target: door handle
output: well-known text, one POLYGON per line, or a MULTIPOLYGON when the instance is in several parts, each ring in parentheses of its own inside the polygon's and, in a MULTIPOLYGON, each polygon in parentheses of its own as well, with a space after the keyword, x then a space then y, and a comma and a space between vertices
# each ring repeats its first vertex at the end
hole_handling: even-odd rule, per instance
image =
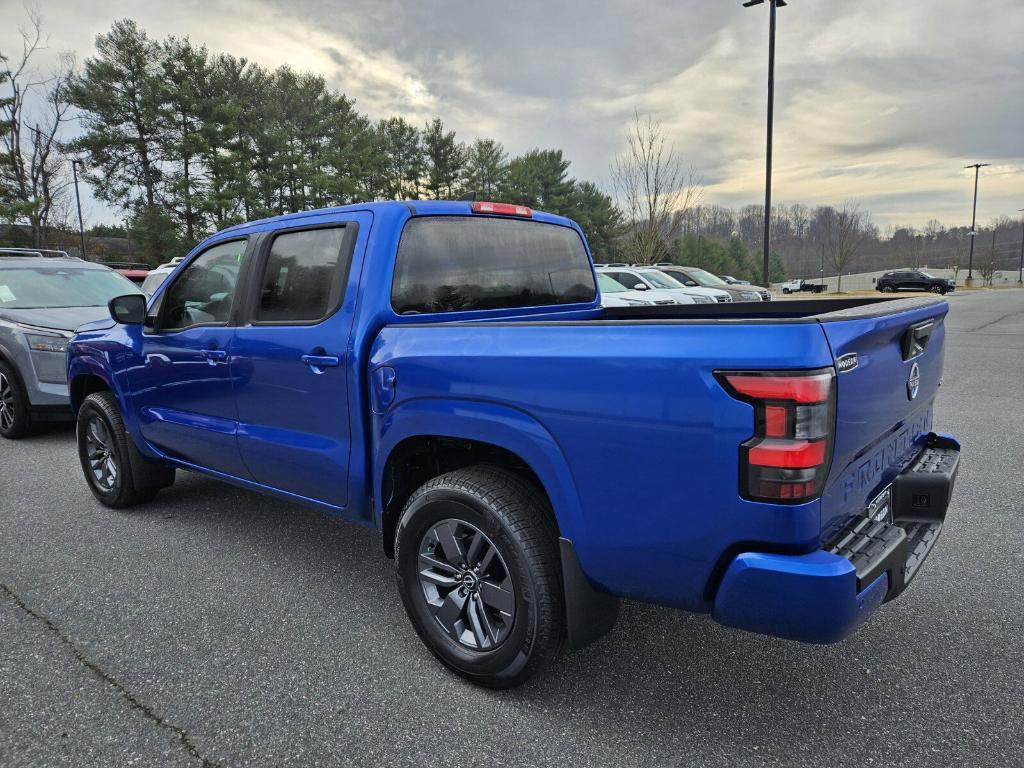
POLYGON ((329 367, 336 367, 340 365, 340 358, 336 356, 320 355, 314 355, 308 354, 301 357, 302 362, 310 366, 314 373, 323 373, 323 369, 329 367))
POLYGON ((212 365, 216 364, 218 362, 223 362, 227 360, 227 350, 208 349, 200 352, 201 356, 205 359, 212 365))

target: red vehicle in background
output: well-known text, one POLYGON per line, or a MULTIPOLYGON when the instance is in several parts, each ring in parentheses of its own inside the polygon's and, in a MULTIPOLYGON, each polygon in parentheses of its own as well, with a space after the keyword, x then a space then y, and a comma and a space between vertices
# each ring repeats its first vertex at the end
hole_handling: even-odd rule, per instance
POLYGON ((146 264, 133 262, 103 262, 104 265, 116 271, 133 282, 140 285, 144 282, 150 271, 150 267, 146 264))

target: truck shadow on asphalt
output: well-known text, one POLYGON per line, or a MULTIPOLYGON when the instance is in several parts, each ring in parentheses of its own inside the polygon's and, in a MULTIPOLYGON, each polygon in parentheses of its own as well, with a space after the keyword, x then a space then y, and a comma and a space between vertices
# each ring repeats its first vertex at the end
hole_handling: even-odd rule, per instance
MULTIPOLYGON (((837 646, 808 646, 722 628, 707 617, 649 605, 626 603, 616 628, 596 644, 566 656, 552 668, 517 690, 501 692, 479 689, 450 674, 423 648, 403 612, 390 562, 382 554, 379 532, 190 473, 179 472, 177 483, 148 505, 121 512, 104 509, 91 498, 80 476, 83 524, 110 529, 114 543, 124 536, 137 550, 123 554, 128 567, 162 585, 167 611, 192 611, 207 641, 245 650, 233 663, 260 668, 260 675, 236 675, 247 684, 222 693, 242 709, 259 694, 250 684, 266 694, 283 685, 304 687, 309 697, 335 698, 361 675, 360 690, 380 690, 380 707, 396 700, 423 707, 438 699, 508 709, 526 720, 542 717, 549 727, 580 728, 660 745, 671 753, 679 739, 711 756, 726 744, 748 746, 750 757, 768 757, 767 732, 779 748, 806 740, 809 732, 830 730, 829 743, 854 749, 881 726, 933 714, 934 702, 915 700, 913 691, 926 677, 929 690, 952 693, 969 684, 955 658, 970 651, 953 643, 943 651, 954 657, 941 667, 928 660, 950 609, 913 610, 913 597, 873 618, 856 636, 837 646), (303 666, 269 674, 260 665, 286 668, 291 657, 303 657, 303 666), (203 563, 201 571, 182 565, 203 563)), ((36 439, 46 443, 73 440, 71 430, 55 426, 36 439)), ((144 606, 145 588, 128 586, 118 599, 144 606)), ((158 637, 170 622, 163 618, 136 631, 158 637)), ((167 676, 200 673, 177 670, 167 661, 167 676)), ((67 469, 78 470, 73 452, 67 469)))

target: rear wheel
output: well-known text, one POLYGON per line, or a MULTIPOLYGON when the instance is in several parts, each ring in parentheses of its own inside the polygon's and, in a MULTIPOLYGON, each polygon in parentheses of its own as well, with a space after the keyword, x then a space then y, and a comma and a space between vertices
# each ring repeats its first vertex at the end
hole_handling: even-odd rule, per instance
POLYGON ((891 285, 884 285, 881 287, 881 291, 886 293, 890 293, 895 292, 895 288, 891 285))
POLYGON ((160 489, 173 484, 175 471, 173 467, 147 460, 138 452, 126 430, 114 395, 108 391, 90 394, 80 407, 77 425, 78 450, 82 469, 93 495, 107 507, 124 508, 151 500, 160 489))
POLYGON ((0 436, 9 439, 18 439, 29 435, 32 431, 33 425, 28 406, 28 399, 20 382, 12 367, 6 363, 0 363, 0 436))
POLYGON ((520 684, 560 655, 564 644, 565 630, 557 531, 546 500, 530 483, 500 468, 480 465, 444 474, 424 484, 407 502, 396 532, 395 551, 399 588, 407 613, 421 639, 442 663, 472 682, 493 688, 509 688, 520 684))

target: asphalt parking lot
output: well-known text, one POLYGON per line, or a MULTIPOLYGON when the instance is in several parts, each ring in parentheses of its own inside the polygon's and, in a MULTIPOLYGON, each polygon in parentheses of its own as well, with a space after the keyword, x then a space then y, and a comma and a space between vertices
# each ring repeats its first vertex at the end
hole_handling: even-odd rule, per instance
POLYGON ((381 556, 378 534, 194 475, 180 474, 177 484, 148 506, 120 514, 98 506, 81 480, 71 428, 58 427, 19 443, 0 441, 0 766, 372 765, 533 766, 854 766, 1024 766, 1024 447, 1024 290, 1005 290, 951 296, 945 374, 934 423, 962 438, 964 454, 948 527, 914 586, 845 643, 826 647, 805 646, 721 628, 705 617, 630 603, 612 634, 517 691, 478 690, 444 671, 421 645, 402 611, 390 563, 381 556))

